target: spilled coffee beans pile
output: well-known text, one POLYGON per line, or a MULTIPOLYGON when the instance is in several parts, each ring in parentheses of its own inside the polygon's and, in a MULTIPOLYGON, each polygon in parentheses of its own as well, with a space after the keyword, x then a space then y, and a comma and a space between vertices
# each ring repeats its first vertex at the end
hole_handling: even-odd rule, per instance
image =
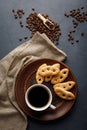
MULTIPOLYGON (((73 45, 74 42, 78 43, 79 41, 80 40, 75 40, 73 36, 73 33, 75 33, 77 28, 79 25, 80 24, 84 22, 87 22, 87 12, 83 10, 86 8, 82 7, 79 7, 81 8, 70 10, 70 12, 68 13, 64 13, 64 14, 67 18, 72 17, 73 29, 69 31, 68 36, 68 41, 70 41, 73 45)), ((81 36, 83 37, 84 36, 84 32, 81 32, 81 36)))
POLYGON ((42 20, 36 15, 39 15, 35 12, 33 13, 31 13, 26 19, 26 23, 27 23, 26 27, 31 31, 31 35, 33 36, 37 30, 38 31, 41 33, 45 33, 48 37, 53 43, 58 44, 59 38, 61 34, 60 28, 59 24, 58 24, 51 20, 47 14, 46 15, 42 14, 45 18, 49 19, 54 25, 55 26, 54 30, 50 30, 44 25, 42 20))
MULTIPOLYGON (((36 13, 34 8, 32 8, 32 13, 30 13, 26 19, 26 25, 23 25, 23 24, 22 20, 20 20, 19 24, 21 28, 26 27, 31 33, 30 39, 31 38, 32 38, 33 35, 38 31, 41 33, 45 33, 52 42, 56 45, 60 44, 59 43, 59 38, 61 34, 60 25, 52 20, 52 19, 49 18, 48 14, 42 14, 45 18, 49 19, 54 25, 55 26, 54 30, 50 30, 44 25, 42 20, 37 16, 39 14, 36 13)), ((24 10, 22 9, 18 9, 17 11, 13 10, 12 11, 14 15, 14 18, 17 19, 21 19, 24 14, 25 14, 24 10)), ((19 41, 23 41, 21 40, 25 39, 25 40, 29 38, 26 36, 23 38, 20 38, 19 41)))

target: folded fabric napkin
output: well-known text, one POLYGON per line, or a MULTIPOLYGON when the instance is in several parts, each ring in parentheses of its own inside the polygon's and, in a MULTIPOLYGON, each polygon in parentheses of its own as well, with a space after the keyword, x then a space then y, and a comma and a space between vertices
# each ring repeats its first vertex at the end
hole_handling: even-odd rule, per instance
POLYGON ((26 130, 27 126, 27 117, 22 111, 19 107, 16 101, 15 96, 14 90, 15 82, 16 77, 19 71, 24 65, 25 64, 29 62, 33 61, 40 58, 51 58, 55 59, 59 61, 62 61, 67 57, 65 53, 57 48, 48 38, 45 34, 40 34, 38 31, 33 37, 32 39, 27 42, 22 44, 12 51, 0 61, 0 130, 26 130))

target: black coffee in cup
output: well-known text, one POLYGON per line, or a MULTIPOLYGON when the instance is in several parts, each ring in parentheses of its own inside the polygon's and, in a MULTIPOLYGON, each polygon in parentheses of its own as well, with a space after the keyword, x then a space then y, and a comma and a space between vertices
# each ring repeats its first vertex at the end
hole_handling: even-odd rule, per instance
POLYGON ((28 99, 31 105, 38 108, 40 107, 44 107, 48 102, 50 97, 48 92, 44 87, 36 86, 31 89, 30 90, 28 94, 28 99))
POLYGON ((52 102, 52 94, 50 90, 46 85, 40 84, 34 84, 30 86, 27 90, 25 94, 25 100, 26 104, 30 109, 38 112, 43 111, 50 107, 51 108, 54 110, 57 108, 55 106, 51 104, 52 102))

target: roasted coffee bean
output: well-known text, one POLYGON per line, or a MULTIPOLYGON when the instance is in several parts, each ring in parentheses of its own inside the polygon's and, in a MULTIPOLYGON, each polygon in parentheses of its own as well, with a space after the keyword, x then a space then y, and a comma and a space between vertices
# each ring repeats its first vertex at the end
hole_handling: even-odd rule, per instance
POLYGON ((75 42, 71 42, 72 46, 74 43, 75 42))
POLYGON ((21 20, 19 23, 21 28, 25 27, 24 26, 21 20))
POLYGON ((76 30, 71 31, 74 33, 75 31, 76 30))
POLYGON ((25 40, 29 38, 27 37, 26 35, 24 38, 25 40))
POLYGON ((24 27, 22 23, 20 26, 22 29, 24 27))
POLYGON ((82 6, 81 9, 84 9, 84 6, 82 6))
POLYGON ((68 17, 70 16, 66 13, 63 14, 67 17, 68 17))
POLYGON ((76 40, 77 44, 79 41, 80 40, 76 40))
POLYGON ((19 41, 22 41, 24 39, 20 38, 19 41))
POLYGON ((18 17, 18 15, 16 14, 14 14, 14 18, 17 19, 18 17))
POLYGON ((32 11, 35 11, 35 8, 32 8, 32 11))
POLYGON ((81 33, 81 36, 84 36, 84 33, 81 33))
POLYGON ((20 21, 20 25, 22 25, 22 21, 20 21))
POLYGON ((15 13, 15 10, 13 8, 12 12, 15 13))

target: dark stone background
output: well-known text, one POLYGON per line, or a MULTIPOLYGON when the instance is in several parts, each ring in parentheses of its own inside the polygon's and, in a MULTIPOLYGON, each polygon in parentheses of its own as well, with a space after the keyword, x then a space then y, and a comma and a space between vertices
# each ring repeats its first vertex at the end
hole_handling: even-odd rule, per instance
POLYGON ((68 56, 66 61, 65 62, 71 69, 73 71, 78 83, 78 96, 75 104, 71 111, 69 112, 63 117, 54 121, 50 122, 42 122, 29 118, 29 124, 27 130, 54 130, 87 130, 87 100, 86 102, 87 96, 87 21, 83 23, 79 24, 74 35, 75 39, 79 39, 79 43, 75 43, 72 45, 67 39, 68 32, 72 29, 73 25, 72 24, 72 18, 66 18, 64 15, 65 12, 69 12, 70 10, 79 8, 80 7, 84 6, 87 13, 87 0, 0 0, 0 59, 2 58, 11 51, 19 45, 28 40, 24 40, 20 42, 18 39, 25 36, 30 36, 30 31, 25 28, 20 28, 19 24, 19 20, 15 20, 12 11, 12 9, 18 10, 16 9, 22 8, 25 10, 25 14, 22 19, 23 23, 25 23, 25 19, 31 12, 33 7, 34 8, 35 8, 38 13, 48 14, 54 21, 60 24, 60 26, 62 34, 59 40, 59 43, 58 48, 62 49, 67 55, 68 56), (81 37, 81 32, 84 32, 84 37, 81 37))

